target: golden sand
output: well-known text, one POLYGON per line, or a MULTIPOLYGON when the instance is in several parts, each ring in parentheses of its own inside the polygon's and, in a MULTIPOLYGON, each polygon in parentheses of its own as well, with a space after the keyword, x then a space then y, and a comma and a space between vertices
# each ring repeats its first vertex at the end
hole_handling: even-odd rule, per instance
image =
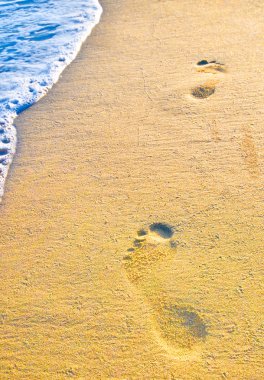
POLYGON ((263 71, 264 5, 262 1, 156 0, 103 0, 104 16, 79 55, 47 97, 24 113, 17 119, 19 146, 6 188, 6 193, 1 208, 1 379, 96 379, 259 380, 264 379, 263 360, 263 125, 264 84, 263 71), (208 64, 197 64, 206 59, 208 64))

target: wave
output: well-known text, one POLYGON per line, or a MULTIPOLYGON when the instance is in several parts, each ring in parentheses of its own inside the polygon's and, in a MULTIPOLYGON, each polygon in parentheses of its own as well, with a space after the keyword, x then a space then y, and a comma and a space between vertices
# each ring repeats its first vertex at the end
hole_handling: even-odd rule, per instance
POLYGON ((17 140, 14 120, 18 114, 39 100, 58 80, 61 73, 74 59, 78 53, 82 44, 90 34, 93 28, 100 20, 102 8, 98 0, 77 0, 73 2, 68 0, 0 0, 0 126, 0 199, 3 195, 5 181, 15 153, 17 140))

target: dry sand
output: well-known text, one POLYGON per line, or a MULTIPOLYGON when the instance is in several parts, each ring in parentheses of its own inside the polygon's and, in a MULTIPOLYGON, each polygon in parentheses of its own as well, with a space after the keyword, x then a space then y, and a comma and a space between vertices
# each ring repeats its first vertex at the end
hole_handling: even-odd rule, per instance
POLYGON ((64 72, 60 81, 44 99, 24 113, 17 120, 19 144, 1 208, 1 322, 1 379, 96 379, 263 380, 263 272, 263 148, 264 86, 263 67, 264 3, 259 0, 206 0, 103 0, 104 16, 74 63, 64 72), (219 63, 196 67, 199 60, 215 60, 219 63))

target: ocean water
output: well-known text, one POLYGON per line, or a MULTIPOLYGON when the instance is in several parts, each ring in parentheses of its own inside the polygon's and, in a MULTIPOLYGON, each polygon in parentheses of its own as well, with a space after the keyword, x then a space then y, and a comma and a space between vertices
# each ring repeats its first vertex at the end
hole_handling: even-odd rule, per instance
POLYGON ((63 70, 76 56, 83 42, 91 32, 92 28, 99 22, 102 10, 98 0, 0 0, 0 198, 3 194, 5 180, 16 149, 16 129, 14 125, 14 120, 19 113, 40 99, 52 86, 58 79, 63 70))

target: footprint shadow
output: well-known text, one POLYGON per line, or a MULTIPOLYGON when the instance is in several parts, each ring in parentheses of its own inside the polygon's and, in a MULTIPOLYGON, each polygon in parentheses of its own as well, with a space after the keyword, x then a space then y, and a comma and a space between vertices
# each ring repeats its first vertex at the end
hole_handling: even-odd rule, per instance
POLYGON ((209 81, 201 85, 194 87, 191 92, 192 96, 199 99, 203 99, 207 98, 215 93, 215 86, 216 82, 214 81, 209 81))
POLYGON ((163 266, 168 264, 170 260, 174 258, 177 251, 178 242, 175 237, 176 233, 175 229, 168 224, 159 222, 151 224, 148 228, 140 229, 134 239, 133 246, 128 249, 128 253, 123 259, 123 263, 129 280, 141 293, 150 307, 152 313, 151 320, 151 324, 153 335, 159 344, 170 354, 184 360, 185 357, 196 356, 199 348, 208 335, 207 326, 199 312, 190 305, 186 304, 178 299, 171 300, 163 289, 159 279, 158 273, 161 271, 163 266))

